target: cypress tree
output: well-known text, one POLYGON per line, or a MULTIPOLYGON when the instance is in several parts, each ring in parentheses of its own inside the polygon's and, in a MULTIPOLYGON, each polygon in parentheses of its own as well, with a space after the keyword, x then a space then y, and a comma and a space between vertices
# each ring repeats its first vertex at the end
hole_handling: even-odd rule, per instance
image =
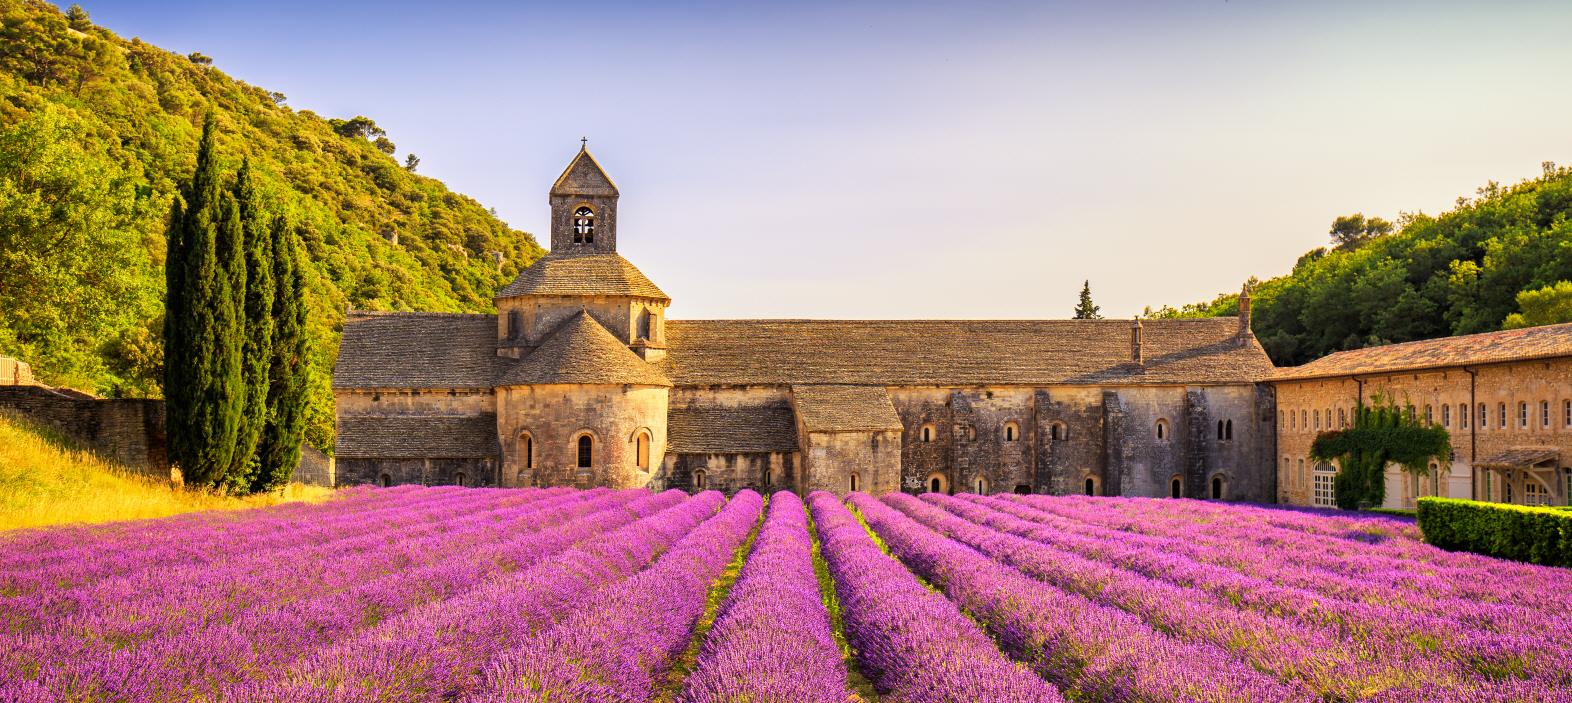
POLYGON ((274 333, 273 311, 275 296, 273 283, 271 233, 263 218, 247 158, 238 172, 234 191, 243 238, 244 284, 242 302, 242 385, 243 399, 238 417, 234 454, 229 471, 229 484, 248 492, 257 472, 256 451, 266 418, 269 373, 274 333))
POLYGON ((260 466, 251 486, 252 491, 271 490, 287 484, 298 464, 306 417, 306 395, 309 382, 307 319, 303 280, 298 269, 297 237, 282 218, 274 219, 271 235, 274 297, 273 310, 274 326, 268 377, 266 423, 258 450, 260 466))
POLYGON ((220 190, 215 151, 216 120, 210 112, 205 122, 198 152, 196 171, 172 210, 168 240, 166 311, 166 421, 170 456, 189 484, 214 485, 222 481, 232 459, 235 423, 234 390, 238 384, 239 348, 232 343, 235 318, 230 270, 222 264, 230 237, 224 232, 238 223, 232 196, 220 190))

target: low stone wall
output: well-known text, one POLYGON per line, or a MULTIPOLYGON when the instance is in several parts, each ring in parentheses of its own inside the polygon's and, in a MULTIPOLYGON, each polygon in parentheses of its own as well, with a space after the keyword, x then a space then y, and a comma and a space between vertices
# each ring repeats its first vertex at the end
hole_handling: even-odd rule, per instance
POLYGON ((292 481, 308 485, 331 487, 336 485, 336 468, 334 458, 312 447, 303 445, 301 450, 300 462, 293 476, 292 481))
POLYGON ((164 409, 162 400, 132 399, 102 399, 74 392, 35 386, 0 386, 0 409, 15 413, 26 419, 53 429, 72 438, 108 459, 153 476, 168 477, 170 470, 167 448, 164 409))

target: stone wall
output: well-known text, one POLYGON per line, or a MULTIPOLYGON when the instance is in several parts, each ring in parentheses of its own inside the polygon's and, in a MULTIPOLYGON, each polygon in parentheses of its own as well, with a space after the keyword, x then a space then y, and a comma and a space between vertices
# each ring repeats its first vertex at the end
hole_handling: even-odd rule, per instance
POLYGON ((665 387, 608 385, 536 385, 499 389, 497 400, 498 431, 503 453, 502 486, 557 486, 634 488, 647 487, 666 452, 668 391, 665 387), (580 435, 589 435, 593 441, 592 466, 582 471, 577 465, 577 446, 580 435), (642 469, 636 465, 636 445, 639 432, 648 432, 651 439, 649 466, 642 469), (524 436, 528 435, 530 455, 526 457, 524 436))
POLYGON ((418 484, 430 486, 445 485, 458 485, 488 487, 497 485, 497 462, 492 459, 470 458, 453 459, 435 458, 369 459, 341 458, 336 461, 336 485, 345 486, 362 484, 383 485, 418 484))
POLYGON ((29 364, 10 357, 0 356, 0 386, 22 386, 37 385, 29 364))
POLYGON ((746 488, 765 494, 781 490, 797 490, 800 477, 797 468, 800 464, 797 452, 741 452, 720 454, 669 454, 659 473, 649 485, 654 491, 675 488, 696 492, 702 490, 719 490, 729 494, 746 488), (702 471, 702 482, 696 479, 702 471))
POLYGON ((945 491, 986 492, 1084 493, 1089 481, 1095 494, 1160 497, 1171 495, 1171 480, 1178 478, 1183 496, 1211 498, 1214 478, 1222 499, 1270 502, 1274 496, 1276 479, 1271 460, 1276 439, 1272 391, 1252 385, 1193 387, 1171 386, 1088 387, 932 389, 891 389, 891 396, 904 427, 901 489, 912 492, 929 491, 937 478, 945 491))
POLYGON ((630 345, 641 336, 640 317, 648 314, 649 340, 658 345, 665 345, 664 328, 665 305, 659 301, 625 296, 555 296, 532 295, 498 299, 498 338, 503 354, 519 359, 555 332, 561 324, 582 310, 621 341, 630 345), (508 328, 511 312, 518 312, 523 328, 516 333, 508 328))
POLYGON ((334 458, 312 447, 303 445, 301 449, 300 462, 292 477, 292 481, 315 486, 334 487, 336 483, 336 468, 334 458))
MULTIPOLYGON (((1549 487, 1553 494, 1567 495, 1568 467, 1572 467, 1572 360, 1560 359, 1469 367, 1453 367, 1419 372, 1274 382, 1279 413, 1278 498, 1283 503, 1314 505, 1315 464, 1307 456, 1316 434, 1352 423, 1352 413, 1362 399, 1368 403, 1378 396, 1414 406, 1417 415, 1445 428, 1450 433, 1453 459, 1434 480, 1415 480, 1394 467, 1388 471, 1387 507, 1412 507, 1419 496, 1433 495, 1503 501, 1508 477, 1503 473, 1474 470, 1474 463, 1512 448, 1535 447, 1556 451, 1562 473, 1549 487)), ((1510 478, 1515 500, 1521 500, 1525 478, 1520 472, 1510 478)))
POLYGON ((0 410, 13 412, 31 421, 53 428, 107 458, 129 468, 162 478, 169 478, 170 466, 167 451, 164 409, 162 400, 132 399, 102 399, 75 392, 45 388, 43 386, 0 386, 0 410))
POLYGON ((856 490, 877 495, 900 490, 902 438, 900 431, 844 432, 806 432, 799 423, 799 440, 803 447, 803 475, 799 491, 802 495, 821 490, 843 495, 853 491, 852 476, 856 477, 856 490))

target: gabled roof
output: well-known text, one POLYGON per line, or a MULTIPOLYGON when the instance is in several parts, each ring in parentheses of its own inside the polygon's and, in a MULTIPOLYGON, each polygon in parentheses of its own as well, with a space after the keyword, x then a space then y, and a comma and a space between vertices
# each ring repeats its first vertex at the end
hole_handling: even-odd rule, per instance
POLYGON ((332 383, 334 388, 491 388, 498 361, 496 350, 497 323, 495 315, 483 314, 351 312, 346 317, 332 383))
POLYGON ((664 363, 668 377, 678 385, 760 385, 839 384, 898 386, 942 386, 1074 384, 1097 385, 1252 383, 1267 377, 1274 367, 1254 338, 1238 339, 1236 317, 1195 319, 1143 320, 1143 367, 1131 362, 1130 320, 1034 320, 1028 321, 938 320, 863 321, 859 320, 669 320, 666 324, 667 357, 664 363))
POLYGON ((1452 367, 1572 356, 1572 323, 1568 323, 1370 347, 1334 353, 1300 366, 1277 369, 1270 380, 1290 380, 1403 372, 1452 367))
POLYGON ((900 430, 903 426, 885 388, 878 386, 833 385, 794 385, 791 390, 795 409, 804 429, 811 432, 872 431, 900 430))
POLYGON ((617 253, 577 254, 557 254, 553 253, 539 259, 519 274, 517 278, 496 296, 502 298, 530 295, 573 296, 599 295, 642 297, 669 302, 670 298, 633 265, 617 253))
POLYGON ((550 191, 550 195, 588 195, 613 196, 618 195, 618 190, 613 182, 586 148, 582 148, 555 182, 550 191))
POLYGON ((421 416, 409 415, 341 416, 338 421, 336 456, 343 459, 360 458, 483 458, 500 456, 497 434, 497 419, 495 414, 485 413, 472 415, 421 416))
POLYGON ((672 407, 668 414, 668 451, 675 453, 698 454, 711 453, 796 451, 798 445, 794 414, 789 404, 781 402, 765 405, 730 407, 672 407))
POLYGON ((668 386, 673 385, 656 366, 641 359, 582 309, 566 321, 534 351, 503 372, 499 385, 504 386, 547 384, 618 384, 668 386))

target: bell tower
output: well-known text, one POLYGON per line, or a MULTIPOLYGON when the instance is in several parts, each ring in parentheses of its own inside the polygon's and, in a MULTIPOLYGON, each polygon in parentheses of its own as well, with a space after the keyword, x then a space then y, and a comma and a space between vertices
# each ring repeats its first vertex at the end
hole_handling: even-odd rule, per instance
POLYGON ((581 149, 554 184, 549 193, 551 212, 551 254, 558 255, 612 253, 616 252, 616 234, 618 189, 587 149, 587 141, 582 140, 581 149))

